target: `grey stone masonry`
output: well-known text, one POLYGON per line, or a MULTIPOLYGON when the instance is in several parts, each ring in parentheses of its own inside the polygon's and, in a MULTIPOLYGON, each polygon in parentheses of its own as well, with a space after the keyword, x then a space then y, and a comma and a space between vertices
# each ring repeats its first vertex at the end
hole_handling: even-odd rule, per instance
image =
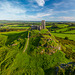
POLYGON ((45 20, 42 20, 41 24, 42 22, 42 25, 40 26, 36 25, 32 25, 31 28, 32 30, 36 29, 37 30, 45 29, 45 20))

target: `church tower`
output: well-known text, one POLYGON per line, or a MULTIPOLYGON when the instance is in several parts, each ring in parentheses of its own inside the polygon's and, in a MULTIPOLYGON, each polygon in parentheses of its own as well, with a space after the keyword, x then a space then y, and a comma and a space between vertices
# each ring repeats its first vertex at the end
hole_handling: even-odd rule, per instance
POLYGON ((45 29, 45 20, 42 20, 42 29, 45 29))

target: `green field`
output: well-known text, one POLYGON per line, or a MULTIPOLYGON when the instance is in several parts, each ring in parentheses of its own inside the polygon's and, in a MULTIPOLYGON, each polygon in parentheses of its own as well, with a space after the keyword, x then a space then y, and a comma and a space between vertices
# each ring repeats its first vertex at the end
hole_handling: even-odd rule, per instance
POLYGON ((50 28, 52 26, 46 26, 46 28, 50 28))
POLYGON ((69 26, 68 24, 64 23, 65 24, 60 24, 56 22, 47 22, 47 24, 46 28, 49 28, 47 29, 43 29, 39 31, 40 30, 33 30, 29 29, 31 25, 40 25, 40 22, 35 22, 37 23, 33 23, 21 24, 22 23, 14 24, 15 23, 7 24, 7 23, 2 26, 2 29, 4 30, 0 30, 0 75, 56 75, 56 71, 57 73, 57 75, 74 75, 75 67, 74 68, 73 64, 67 64, 70 62, 75 62, 75 32, 74 28, 75 26, 69 26), (67 65, 69 66, 64 66, 67 65), (62 64, 62 68, 61 66, 62 64), (63 32, 60 32, 61 31, 63 32))
POLYGON ((63 63, 67 63, 71 60, 67 60, 69 59, 65 58, 65 54, 61 51, 58 50, 58 46, 59 46, 54 37, 53 36, 49 36, 52 35, 47 31, 49 30, 42 30, 40 31, 36 30, 32 30, 34 31, 30 31, 31 35, 30 37, 29 44, 28 48, 26 52, 23 52, 24 49, 27 36, 27 31, 23 31, 19 32, 15 31, 11 32, 6 32, 0 33, 0 37, 1 35, 0 40, 1 38, 0 42, 1 40, 0 47, 0 57, 3 57, 0 60, 1 69, 0 67, 1 71, 2 69, 1 74, 4 75, 9 75, 13 74, 18 75, 16 74, 21 75, 24 73, 25 74, 33 74, 31 75, 38 73, 40 75, 40 74, 44 74, 46 72, 44 71, 50 68, 55 66, 60 60, 60 64, 63 63), (51 51, 49 50, 50 48, 54 50, 52 51, 56 53, 54 54, 48 55, 47 47, 42 46, 46 44, 46 41, 47 43, 47 45, 48 47, 50 43, 51 46, 48 48, 49 52, 51 51), (45 54, 44 52, 41 56, 42 50, 46 49, 45 54), (48 38, 49 40, 49 38, 53 40, 49 42, 48 43, 47 40, 48 38), (55 49, 51 48, 51 47, 53 44, 55 49), (40 45, 38 46, 38 42, 40 45), (37 46, 39 47, 37 48, 36 48, 37 46), (57 49, 56 47, 57 45, 57 49), (61 58, 62 56, 62 60, 61 58), (47 35, 44 35, 45 34, 47 35), (40 39, 42 40, 39 40, 40 39), (66 61, 63 61, 64 60, 66 61))
POLYGON ((14 24, 2 24, 4 25, 0 27, 3 29, 9 29, 7 28, 19 29, 29 29, 31 27, 27 25, 29 24, 24 24, 26 25, 22 24, 18 24, 12 23, 14 24))
POLYGON ((64 33, 75 33, 75 30, 70 30, 72 31, 67 31, 64 33))
MULTIPOLYGON (((4 67, 2 68, 0 67, 1 70, 3 70, 2 74, 5 75, 7 75, 3 73, 7 73, 5 71, 9 70, 7 69, 9 66, 10 65, 14 62, 15 61, 13 61, 18 54, 19 53, 20 55, 20 52, 23 52, 27 38, 27 33, 29 32, 25 31, 21 31, 17 32, 18 31, 14 31, 10 32, 6 32, 0 33, 0 59, 1 57, 0 61, 0 65, 3 66, 4 65, 4 67), (7 62, 5 65, 3 64, 6 62, 7 62)), ((1 72, 0 71, 0 73, 1 73, 1 72)))
MULTIPOLYGON (((61 28, 63 29, 59 29, 55 31, 58 32, 63 31, 61 32, 68 30, 68 28, 61 28)), ((53 32, 54 32, 54 31, 53 30, 53 32)))
POLYGON ((57 27, 61 28, 65 28, 69 26, 65 24, 57 24, 57 27))
POLYGON ((75 34, 70 34, 58 33, 52 33, 54 36, 62 38, 68 37, 70 40, 74 40, 75 42, 75 34))
POLYGON ((16 29, 29 29, 31 27, 25 27, 13 26, 5 26, 1 28, 4 29, 11 28, 16 29))

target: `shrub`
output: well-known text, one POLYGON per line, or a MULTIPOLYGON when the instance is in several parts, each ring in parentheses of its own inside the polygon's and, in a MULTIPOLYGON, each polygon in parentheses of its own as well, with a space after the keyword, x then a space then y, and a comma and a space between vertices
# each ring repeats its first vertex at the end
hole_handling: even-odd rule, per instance
POLYGON ((65 40, 68 40, 68 37, 65 37, 65 40))
POLYGON ((63 31, 59 31, 59 33, 63 33, 63 31))
POLYGON ((72 58, 75 59, 75 52, 72 53, 72 58))
POLYGON ((56 34, 56 29, 54 31, 56 34))

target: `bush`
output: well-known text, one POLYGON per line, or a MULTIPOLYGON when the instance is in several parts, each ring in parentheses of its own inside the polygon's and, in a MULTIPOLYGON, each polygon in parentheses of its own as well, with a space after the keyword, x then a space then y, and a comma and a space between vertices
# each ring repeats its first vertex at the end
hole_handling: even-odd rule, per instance
POLYGON ((68 37, 65 37, 65 40, 68 40, 68 37))
POLYGON ((59 31, 59 33, 63 33, 63 31, 59 31))
POLYGON ((72 53, 72 58, 75 59, 75 52, 72 53))
POLYGON ((56 34, 56 29, 54 31, 56 34))

